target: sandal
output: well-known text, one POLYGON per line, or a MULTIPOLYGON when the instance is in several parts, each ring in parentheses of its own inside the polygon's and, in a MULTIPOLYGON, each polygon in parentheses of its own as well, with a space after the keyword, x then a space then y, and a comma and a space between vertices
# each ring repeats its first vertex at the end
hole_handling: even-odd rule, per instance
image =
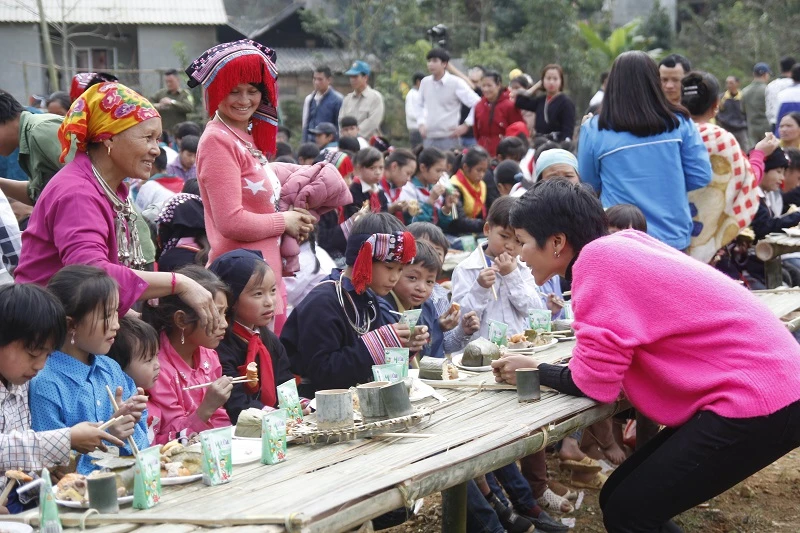
POLYGON ((576 488, 582 488, 587 489, 600 490, 603 486, 605 482, 609 477, 604 474, 598 473, 590 480, 585 482, 572 480, 570 482, 571 485, 576 488))
POLYGON ((562 513, 570 513, 574 511, 574 506, 565 498, 556 494, 548 487, 541 496, 537 498, 537 503, 543 508, 562 513))
POLYGON ((571 490, 566 486, 552 479, 548 479, 547 484, 550 489, 556 494, 571 501, 575 501, 578 496, 577 492, 571 490))
POLYGON ((579 461, 571 460, 559 460, 559 467, 563 470, 565 469, 580 472, 599 472, 603 469, 598 461, 587 456, 583 456, 585 457, 579 461))

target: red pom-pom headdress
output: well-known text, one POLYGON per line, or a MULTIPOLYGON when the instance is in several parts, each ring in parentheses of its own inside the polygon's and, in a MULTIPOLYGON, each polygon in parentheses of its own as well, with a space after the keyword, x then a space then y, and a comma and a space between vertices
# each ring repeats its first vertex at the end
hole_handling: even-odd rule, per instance
POLYGON ((351 280, 358 295, 364 293, 372 280, 372 261, 395 262, 403 264, 410 264, 416 256, 416 244, 413 236, 408 232, 396 232, 390 234, 352 235, 348 241, 347 258, 347 263, 353 267, 351 280), (358 250, 355 254, 356 246, 358 250))
POLYGON ((206 109, 211 117, 215 114, 221 101, 239 84, 246 83, 263 86, 262 101, 252 117, 252 134, 257 148, 267 155, 275 154, 278 121, 277 108, 278 99, 276 57, 275 51, 254 41, 245 39, 215 46, 205 52, 186 69, 190 88, 199 85, 204 86, 206 109))

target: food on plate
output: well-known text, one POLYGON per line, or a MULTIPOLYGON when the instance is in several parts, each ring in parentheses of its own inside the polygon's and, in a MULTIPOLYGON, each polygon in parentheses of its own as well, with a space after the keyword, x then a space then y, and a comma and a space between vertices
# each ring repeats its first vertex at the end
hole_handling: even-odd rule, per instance
POLYGON ((552 330, 555 332, 567 332, 574 336, 574 332, 572 328, 573 320, 569 319, 559 319, 552 322, 552 330))
POLYGON ((175 477, 181 477, 195 475, 201 473, 201 469, 202 453, 195 451, 191 451, 177 440, 171 441, 161 447, 160 453, 161 467, 161 475, 166 478, 175 477))
POLYGON ((419 362, 419 378, 433 380, 448 380, 457 379, 459 375, 458 370, 448 359, 430 357, 426 356, 421 358, 419 362))
POLYGON ((407 201, 407 211, 410 216, 415 216, 421 213, 421 209, 417 200, 416 199, 412 199, 407 201))
POLYGON ((492 361, 500 358, 500 347, 485 338, 481 337, 471 342, 465 347, 461 363, 464 367, 477 367, 490 365, 492 361))
POLYGON ((62 477, 56 486, 56 499, 61 500, 79 502, 84 502, 88 500, 87 492, 86 477, 76 473, 68 473, 62 477))
POLYGON ((261 438, 262 434, 262 419, 265 413, 264 411, 256 408, 249 408, 240 412, 234 436, 242 438, 261 438))

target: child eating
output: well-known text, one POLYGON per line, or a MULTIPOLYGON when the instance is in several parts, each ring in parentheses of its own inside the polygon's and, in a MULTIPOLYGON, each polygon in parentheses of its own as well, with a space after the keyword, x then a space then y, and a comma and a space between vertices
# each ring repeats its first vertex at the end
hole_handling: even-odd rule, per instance
POLYGON ((457 266, 453 274, 453 301, 461 305, 463 312, 475 311, 480 318, 480 335, 488 339, 488 320, 492 319, 507 324, 509 334, 524 332, 528 327, 528 310, 534 308, 545 308, 544 303, 538 293, 536 284, 530 272, 518 258, 520 247, 509 222, 510 211, 516 199, 506 195, 496 200, 490 209, 484 229, 484 235, 489 239, 485 248, 479 247, 465 260, 457 266))
POLYGON ((410 210, 409 202, 401 197, 404 188, 410 180, 416 169, 416 160, 413 153, 405 149, 396 149, 385 159, 385 172, 379 183, 389 203, 388 211, 398 217, 401 221, 406 222, 404 212, 408 213, 409 222, 412 215, 411 210, 414 214, 418 213, 418 208, 410 210))
POLYGON ((350 187, 353 203, 345 207, 344 218, 348 219, 362 208, 363 204, 367 202, 371 213, 388 212, 388 202, 385 194, 379 185, 380 180, 384 170, 384 164, 383 155, 377 149, 370 147, 361 150, 356 154, 354 162, 354 178, 350 187))
POLYGON ((258 382, 234 385, 225 408, 233 424, 237 422, 240 412, 249 408, 266 409, 276 408, 278 403, 276 386, 294 378, 289 368, 289 361, 285 350, 277 337, 268 327, 274 316, 277 295, 275 275, 258 251, 240 249, 223 254, 212 263, 210 268, 229 288, 228 306, 230 327, 217 349, 223 374, 232 377, 247 376, 250 365, 255 364, 258 382))
MULTIPOLYGON (((158 413, 159 423, 154 426, 155 443, 164 444, 177 438, 186 438, 205 430, 230 425, 230 420, 223 407, 230 396, 233 387, 230 376, 223 376, 218 356, 214 350, 224 336, 227 323, 223 317, 217 329, 209 335, 205 328, 199 326, 199 316, 177 296, 173 295, 146 304, 143 313, 144 320, 152 325, 160 334, 159 362, 161 367, 159 377, 150 391, 149 405, 153 411, 158 413), (208 387, 185 390, 189 387, 209 383, 208 387)), ((227 310, 227 288, 214 274, 196 265, 189 265, 178 271, 193 280, 211 293, 220 316, 224 317, 227 310)))
MULTIPOLYGON (((137 388, 133 380, 123 372, 118 363, 105 355, 110 349, 119 327, 118 318, 119 298, 117 284, 103 269, 85 265, 70 265, 57 272, 48 283, 48 290, 60 300, 66 313, 67 339, 58 350, 53 352, 44 368, 30 383, 31 426, 38 432, 70 427, 85 421, 103 423, 118 416, 122 418, 108 428, 108 432, 122 442, 131 436, 140 450, 148 447, 146 420, 146 398, 143 390, 137 388), (114 409, 106 391, 107 387, 115 393, 118 410, 114 409)), ((86 454, 78 460, 77 472, 86 475, 97 468, 86 454)), ((119 450, 121 455, 132 455, 131 445, 127 444, 119 450)))
MULTIPOLYGON (((29 406, 30 379, 43 369, 50 353, 63 344, 67 334, 64 310, 59 301, 44 289, 32 284, 0 286, 0 323, 4 324, 0 331, 0 397, 3 407, 0 413, 0 467, 3 471, 11 469, 37 473, 44 467, 50 468, 70 463, 70 448, 80 453, 88 453, 97 449, 106 450, 105 441, 123 447, 123 442, 88 422, 81 422, 73 426, 38 432, 31 430, 31 410, 29 406)), ((0 514, 17 513, 23 510, 14 491, 5 506, 0 508, 0 514)), ((0 490, 5 489, 5 476, 0 482, 0 490)))
POLYGON ((395 217, 387 213, 365 215, 356 222, 348 239, 346 258, 347 269, 340 273, 334 271, 330 279, 314 288, 290 315, 281 335, 281 341, 286 349, 293 373, 301 376, 300 394, 310 399, 319 389, 346 388, 372 380, 372 366, 385 363, 384 348, 389 347, 407 347, 411 350, 417 350, 427 343, 429 335, 424 327, 417 328, 417 335, 411 339, 409 326, 401 324, 387 324, 378 310, 380 296, 385 296, 394 288, 402 273, 403 265, 411 262, 416 254, 415 240, 395 217))
POLYGON ((158 360, 159 344, 158 334, 153 327, 136 317, 126 315, 119 319, 119 328, 114 342, 107 355, 118 363, 123 370, 134 382, 136 386, 146 391, 154 385, 159 375, 160 365, 158 360))

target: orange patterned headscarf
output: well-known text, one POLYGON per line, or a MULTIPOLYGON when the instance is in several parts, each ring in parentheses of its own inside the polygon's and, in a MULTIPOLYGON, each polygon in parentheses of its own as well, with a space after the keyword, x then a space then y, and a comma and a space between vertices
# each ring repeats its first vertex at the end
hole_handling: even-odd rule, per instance
POLYGON ((133 90, 119 83, 112 82, 92 85, 73 102, 58 132, 58 136, 62 149, 60 161, 64 163, 74 138, 77 142, 78 151, 87 151, 89 144, 106 140, 146 120, 160 116, 158 112, 148 100, 133 90))

